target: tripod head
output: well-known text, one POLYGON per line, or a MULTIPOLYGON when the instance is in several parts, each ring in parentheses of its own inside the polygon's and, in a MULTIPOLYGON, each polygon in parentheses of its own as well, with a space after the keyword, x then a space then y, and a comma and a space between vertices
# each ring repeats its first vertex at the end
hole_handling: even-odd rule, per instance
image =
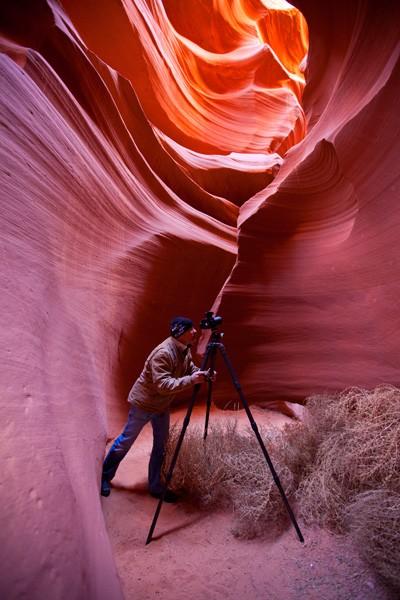
POLYGON ((216 329, 212 331, 211 336, 209 340, 209 344, 217 343, 221 342, 224 335, 224 333, 219 331, 216 329))

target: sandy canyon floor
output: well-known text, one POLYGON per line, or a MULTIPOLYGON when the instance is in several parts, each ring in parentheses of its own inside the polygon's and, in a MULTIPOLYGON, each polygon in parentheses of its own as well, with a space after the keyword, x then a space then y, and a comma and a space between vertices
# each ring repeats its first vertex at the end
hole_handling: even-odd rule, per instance
MULTIPOLYGON (((292 526, 278 537, 272 532, 263 539, 245 540, 235 538, 231 532, 232 515, 225 512, 201 512, 183 503, 163 505, 152 542, 146 546, 145 541, 158 502, 147 493, 147 467, 152 439, 151 427, 147 425, 120 467, 110 496, 101 500, 118 572, 126 599, 201 600, 356 600, 394 600, 360 559, 349 541, 320 530, 305 528, 299 521, 306 543, 300 543, 292 526)), ((254 417, 259 425, 280 426, 290 420, 275 412, 253 408, 254 417)), ((247 416, 241 412, 229 413, 213 410, 211 419, 237 418, 241 426, 248 426, 247 416)), ((204 409, 198 406, 193 413, 189 427, 204 422, 204 409)), ((172 416, 171 422, 182 423, 184 411, 176 411, 172 416)))

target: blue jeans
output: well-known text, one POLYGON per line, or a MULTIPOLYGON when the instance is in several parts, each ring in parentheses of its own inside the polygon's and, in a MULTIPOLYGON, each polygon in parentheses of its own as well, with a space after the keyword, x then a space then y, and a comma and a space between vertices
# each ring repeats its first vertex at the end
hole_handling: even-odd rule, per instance
POLYGON ((159 413, 151 413, 143 410, 136 406, 132 406, 128 415, 128 419, 123 431, 115 440, 104 460, 102 478, 109 481, 114 477, 120 462, 124 458, 146 423, 151 422, 153 430, 153 445, 148 468, 149 489, 151 493, 162 493, 164 487, 161 481, 161 469, 164 457, 166 443, 168 438, 170 417, 169 412, 159 413))

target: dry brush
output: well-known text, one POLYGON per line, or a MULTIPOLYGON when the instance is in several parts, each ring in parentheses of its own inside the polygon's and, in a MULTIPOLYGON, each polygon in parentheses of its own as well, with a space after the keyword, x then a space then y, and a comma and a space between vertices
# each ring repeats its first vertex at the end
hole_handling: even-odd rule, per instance
MULTIPOLYGON (((334 395, 314 395, 307 400, 305 422, 286 426, 283 430, 261 429, 261 434, 289 500, 296 508, 296 514, 306 523, 328 528, 338 533, 346 533, 352 536, 364 557, 389 584, 400 590, 400 414, 400 390, 390 385, 384 385, 369 391, 354 387, 334 395)), ((188 427, 174 473, 172 488, 203 507, 232 509, 234 515, 233 532, 242 537, 252 537, 270 531, 272 525, 287 523, 286 510, 252 430, 239 431, 236 422, 226 420, 212 425, 205 443, 201 429, 188 427)), ((180 431, 175 427, 171 432, 165 464, 167 468, 180 431)))

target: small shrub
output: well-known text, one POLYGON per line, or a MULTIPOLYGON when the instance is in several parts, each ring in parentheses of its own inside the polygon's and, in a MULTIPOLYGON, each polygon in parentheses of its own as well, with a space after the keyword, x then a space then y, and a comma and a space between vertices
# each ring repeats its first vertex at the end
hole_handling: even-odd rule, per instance
MULTIPOLYGON (((360 553, 393 588, 400 589, 400 390, 390 385, 383 385, 369 391, 354 387, 338 394, 312 396, 307 401, 306 421, 287 426, 282 430, 259 430, 291 505, 297 502, 296 513, 307 523, 329 528, 339 533, 350 533, 358 546, 360 553)), ((239 433, 236 422, 227 421, 211 425, 206 444, 201 429, 188 429, 174 473, 172 489, 185 492, 202 506, 231 508, 234 515, 233 531, 237 536, 250 537, 262 534, 271 529, 272 524, 288 522, 286 510, 256 438, 251 429, 239 433)), ((176 427, 171 433, 166 460, 167 467, 177 442, 179 433, 176 427)))
POLYGON ((297 494, 300 504, 302 515, 306 522, 327 526, 339 532, 344 531, 344 509, 359 493, 373 489, 386 488, 400 491, 399 477, 400 461, 400 390, 392 386, 386 385, 370 391, 353 388, 331 398, 323 397, 313 397, 308 405, 309 417, 305 426, 305 436, 311 439, 318 439, 314 462, 308 466, 308 472, 299 484, 297 494))
MULTIPOLYGON (((252 431, 239 432, 235 420, 210 425, 206 442, 203 441, 203 431, 198 428, 192 428, 187 430, 178 458, 170 488, 179 493, 183 493, 201 507, 214 508, 231 508, 234 515, 233 533, 241 537, 251 537, 262 534, 270 523, 282 520, 286 510, 257 440, 252 431)), ((291 471, 272 455, 272 459, 286 493, 290 495, 293 479, 291 471)), ((171 432, 164 467, 164 475, 168 470, 180 433, 175 426, 171 432)), ((282 436, 278 431, 261 431, 264 442, 273 452, 276 447, 276 440, 282 436)))
POLYGON ((350 534, 359 549, 361 555, 380 576, 393 588, 400 590, 400 494, 386 489, 379 489, 358 494, 352 502, 346 507, 345 516, 350 534))

